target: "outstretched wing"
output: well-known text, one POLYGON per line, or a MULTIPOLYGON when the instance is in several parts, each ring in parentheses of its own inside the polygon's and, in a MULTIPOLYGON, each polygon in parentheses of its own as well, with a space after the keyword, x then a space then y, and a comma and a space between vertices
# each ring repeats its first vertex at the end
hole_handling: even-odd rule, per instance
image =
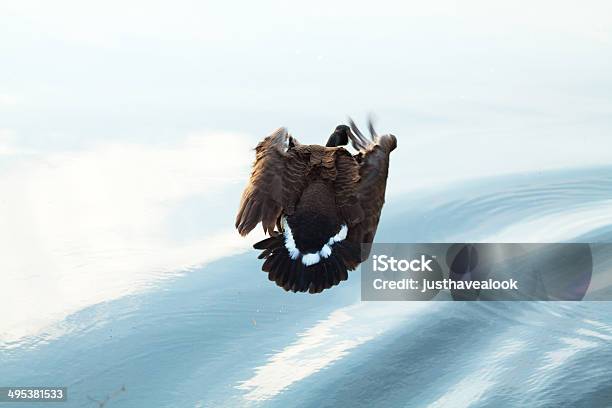
MULTIPOLYGON (((352 145, 360 152, 354 157, 360 165, 359 170, 359 180, 356 187, 356 196, 364 215, 361 221, 349 229, 348 238, 351 242, 368 244, 372 243, 379 221, 382 208, 384 203, 390 152, 396 148, 397 144, 396 137, 390 134, 377 136, 370 122, 369 127, 372 138, 368 138, 363 135, 351 119, 350 125, 354 133, 351 137, 352 145)), ((362 251, 362 262, 369 255, 369 251, 362 251)))
POLYGON ((273 231, 278 218, 283 211, 289 214, 293 212, 297 198, 302 190, 305 176, 308 170, 308 162, 302 159, 300 154, 299 143, 289 135, 286 128, 279 128, 257 145, 256 149, 256 157, 249 182, 243 193, 235 225, 241 235, 246 235, 261 221, 265 234, 273 231))

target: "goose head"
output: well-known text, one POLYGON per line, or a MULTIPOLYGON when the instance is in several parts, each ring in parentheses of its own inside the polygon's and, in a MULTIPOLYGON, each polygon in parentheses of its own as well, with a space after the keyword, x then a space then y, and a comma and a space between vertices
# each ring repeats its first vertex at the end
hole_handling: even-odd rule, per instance
POLYGON ((349 135, 351 131, 350 127, 345 125, 339 125, 330 136, 327 142, 326 147, 334 147, 347 145, 349 141, 349 135))

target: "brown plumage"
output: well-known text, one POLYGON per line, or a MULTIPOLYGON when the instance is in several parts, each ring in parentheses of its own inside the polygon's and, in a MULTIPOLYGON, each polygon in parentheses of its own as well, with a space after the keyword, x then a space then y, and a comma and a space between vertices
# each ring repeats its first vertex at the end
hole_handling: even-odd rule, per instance
POLYGON ((264 231, 271 236, 253 246, 263 251, 259 257, 265 259, 262 269, 269 273, 268 277, 286 290, 316 293, 346 280, 349 272, 368 257, 369 250, 366 245, 362 251, 361 244, 372 243, 378 224, 384 200, 390 153, 396 146, 396 138, 392 135, 377 136, 370 123, 371 139, 364 136, 351 120, 352 131, 346 126, 338 126, 330 137, 326 147, 317 145, 302 145, 283 128, 279 128, 256 146, 256 158, 250 180, 243 193, 236 221, 236 227, 241 235, 246 235, 261 221, 264 231), (358 153, 354 156, 342 146, 347 144, 349 139, 358 153))

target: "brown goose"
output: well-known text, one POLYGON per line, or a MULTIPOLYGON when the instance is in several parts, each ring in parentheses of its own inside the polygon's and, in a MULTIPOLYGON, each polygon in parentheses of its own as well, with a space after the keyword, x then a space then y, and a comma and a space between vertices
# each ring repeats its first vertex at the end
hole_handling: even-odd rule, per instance
POLYGON ((329 138, 326 146, 314 145, 302 145, 283 128, 279 128, 256 146, 256 158, 250 180, 243 193, 235 225, 241 235, 246 235, 261 221, 264 231, 271 236, 255 244, 254 248, 263 251, 258 258, 265 259, 262 270, 269 273, 268 278, 288 291, 317 293, 349 278, 347 273, 369 257, 368 245, 362 251, 361 244, 372 244, 378 224, 384 200, 390 152, 396 148, 396 137, 390 134, 377 136, 370 122, 371 139, 364 136, 351 119, 351 128, 345 125, 338 126, 329 138), (350 141, 358 153, 354 156, 343 147, 350 141))

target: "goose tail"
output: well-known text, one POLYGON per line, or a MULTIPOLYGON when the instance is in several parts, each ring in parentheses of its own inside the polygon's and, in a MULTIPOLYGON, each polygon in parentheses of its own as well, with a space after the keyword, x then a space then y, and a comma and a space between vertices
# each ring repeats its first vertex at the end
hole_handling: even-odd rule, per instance
POLYGON ((291 246, 287 245, 285 236, 281 233, 275 232, 272 236, 254 244, 254 248, 262 251, 258 258, 265 259, 262 270, 268 273, 268 279, 287 291, 317 293, 336 285, 348 278, 348 271, 353 270, 360 260, 360 246, 346 240, 334 243, 329 252, 318 254, 298 254, 290 252, 291 246))

